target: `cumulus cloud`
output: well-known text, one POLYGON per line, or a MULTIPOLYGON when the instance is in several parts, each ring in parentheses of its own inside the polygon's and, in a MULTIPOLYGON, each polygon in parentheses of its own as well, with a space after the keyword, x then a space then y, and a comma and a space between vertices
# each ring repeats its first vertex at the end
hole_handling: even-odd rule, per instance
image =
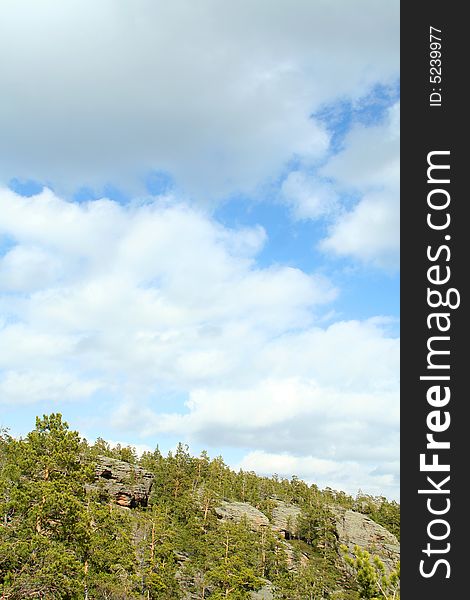
POLYGON ((330 255, 351 258, 363 264, 392 271, 397 269, 399 258, 399 102, 388 109, 382 122, 370 125, 355 124, 346 135, 340 151, 330 157, 323 166, 315 170, 309 169, 304 165, 288 174, 281 186, 279 198, 291 211, 293 220, 326 220, 328 232, 319 244, 319 248, 330 255), (353 197, 360 198, 350 206, 353 197))
POLYGON ((399 344, 397 339, 388 337, 381 321, 371 320, 363 322, 353 321, 336 323, 327 328, 307 327, 305 331, 287 334, 273 339, 265 339, 262 347, 256 346, 248 355, 250 361, 226 380, 191 388, 185 408, 170 412, 159 411, 132 401, 122 404, 114 416, 115 426, 143 432, 147 435, 166 433, 194 440, 203 445, 256 448, 254 456, 296 456, 282 471, 274 460, 267 469, 263 468, 270 460, 241 464, 260 471, 287 475, 298 474, 312 481, 355 492, 359 482, 369 490, 385 490, 397 496, 397 467, 399 408, 398 379, 399 344), (329 471, 319 473, 313 461, 303 461, 303 457, 313 457, 320 464, 330 464, 329 471))
POLYGON ((398 498, 397 491, 399 468, 398 461, 387 465, 387 472, 379 475, 372 468, 353 461, 347 461, 340 463, 330 460, 319 459, 311 455, 299 457, 286 453, 269 453, 262 451, 254 451, 247 454, 239 464, 240 468, 271 476, 275 473, 288 478, 295 474, 309 482, 321 487, 329 487, 339 490, 343 490, 354 495, 359 491, 357 484, 361 482, 362 489, 372 494, 398 498))
POLYGON ((240 464, 264 471, 271 460, 312 480, 319 474, 328 485, 349 486, 356 476, 373 489, 394 485, 396 472, 398 340, 389 333, 386 318, 331 323, 332 306, 339 292, 326 276, 280 265, 260 267, 258 260, 269 239, 262 225, 234 228, 220 225, 201 206, 239 192, 256 195, 283 179, 279 196, 297 220, 328 219, 328 235, 320 247, 327 252, 383 267, 395 264, 397 252, 397 107, 392 108, 385 123, 371 127, 355 126, 346 136, 342 151, 330 158, 330 131, 314 116, 321 107, 345 97, 353 103, 379 84, 394 83, 398 74, 398 3, 338 0, 333 2, 244 0, 234 3, 149 0, 68 0, 7 0, 0 5, 0 63, 4 93, 0 115, 0 182, 6 184, 13 178, 46 182, 49 188, 29 199, 0 187, 0 313, 0 399, 8 405, 45 402, 106 400, 112 439, 165 434, 207 445, 230 445, 248 453, 240 464), (78 188, 88 187, 100 194, 107 184, 126 190, 133 199, 125 206, 105 198, 80 204, 67 201, 78 188), (175 184, 167 195, 137 201, 143 181, 154 170, 168 174, 175 184), (342 196, 353 193, 361 200, 346 211, 342 196))
POLYGON ((302 171, 292 171, 283 182, 281 188, 281 199, 291 208, 294 219, 316 219, 323 216, 330 215, 337 209, 338 198, 333 186, 316 178, 309 175, 302 171))
POLYGON ((324 103, 340 97, 358 98, 377 82, 387 83, 396 79, 399 32, 397 2, 366 0, 321 3, 302 0, 276 2, 243 0, 235 3, 149 0, 121 1, 63 0, 6 0, 0 6, 0 61, 4 93, 0 115, 0 179, 24 178, 50 182, 57 189, 71 191, 86 185, 99 188, 107 183, 131 187, 151 168, 170 172, 180 185, 199 197, 219 196, 236 191, 249 191, 268 178, 275 177, 288 160, 299 155, 307 163, 325 154, 330 139, 322 125, 310 116, 324 103))
POLYGON ((374 264, 379 267, 390 269, 396 269, 398 265, 399 241, 399 220, 398 189, 376 193, 372 192, 365 194, 361 200, 350 212, 346 212, 333 226, 329 235, 320 245, 323 249, 341 256, 351 256, 365 263, 374 264))
POLYGON ((100 382, 89 379, 84 381, 79 377, 70 373, 57 371, 43 372, 37 371, 35 367, 21 371, 7 371, 0 374, 0 402, 17 405, 22 404, 33 404, 39 402, 60 402, 70 400, 80 400, 90 396, 100 388, 100 382))
MULTIPOLYGON (((312 456, 319 461, 333 461, 342 474, 344 460, 358 463, 358 473, 378 471, 371 478, 379 487, 396 459, 398 410, 398 340, 388 333, 388 319, 374 318, 363 321, 342 321, 321 326, 323 314, 339 293, 327 278, 288 267, 259 267, 255 258, 266 242, 266 232, 259 226, 237 229, 223 227, 206 214, 169 197, 124 206, 106 199, 80 204, 69 203, 48 190, 28 199, 3 188, 0 192, 1 232, 10 241, 0 260, 1 312, 5 316, 0 328, 0 391, 4 404, 87 400, 105 394, 111 410, 107 420, 116 431, 143 437, 168 434, 206 445, 226 445, 274 455, 312 456)), ((325 480, 340 481, 334 471, 325 472, 325 480)))
POLYGON ((344 150, 332 158, 322 170, 322 174, 335 179, 337 188, 361 194, 361 199, 353 208, 339 216, 332 226, 327 238, 323 240, 321 247, 325 250, 341 256, 351 256, 363 262, 389 269, 397 269, 399 252, 399 103, 390 108, 383 124, 367 127, 360 125, 353 128, 346 137, 344 150))
POLYGON ((0 194, 3 233, 16 242, 0 260, 0 282, 6 291, 1 300, 2 313, 8 315, 1 334, 9 351, 1 356, 10 369, 19 367, 42 346, 38 361, 64 360, 81 370, 93 370, 97 365, 108 374, 122 372, 146 386, 160 379, 173 387, 226 376, 238 365, 245 363, 244 350, 247 343, 261 344, 264 339, 291 328, 304 327, 313 320, 313 308, 333 299, 337 293, 325 277, 307 275, 298 269, 285 267, 257 268, 253 257, 262 248, 266 234, 262 228, 230 230, 222 227, 205 215, 182 204, 168 206, 164 201, 125 207, 106 199, 79 205, 64 201, 47 190, 35 197, 25 198, 4 189, 0 194), (54 265, 44 278, 38 277, 37 263, 54 265), (21 261, 21 270, 12 275, 12 265, 21 261))
MULTIPOLYGON (((137 408, 134 403, 122 406, 115 417, 117 425, 128 426, 131 418, 134 428, 150 434, 158 432, 186 435, 200 441, 209 440, 213 443, 243 447, 259 447, 271 451, 288 451, 302 455, 314 451, 318 457, 343 461, 352 455, 358 460, 370 459, 371 446, 374 447, 374 460, 393 460, 396 454, 398 411, 397 382, 389 382, 388 389, 369 391, 365 382, 365 391, 357 392, 347 389, 343 365, 338 362, 336 368, 338 379, 342 379, 339 388, 322 384, 316 373, 308 379, 293 377, 294 369, 289 377, 269 377, 266 370, 258 369, 255 373, 259 380, 250 385, 210 386, 192 389, 184 411, 165 413, 150 410, 149 407, 137 408)), ((307 346, 304 350, 308 355, 311 349, 307 346)), ((330 353, 327 358, 332 361, 333 357, 330 353)))

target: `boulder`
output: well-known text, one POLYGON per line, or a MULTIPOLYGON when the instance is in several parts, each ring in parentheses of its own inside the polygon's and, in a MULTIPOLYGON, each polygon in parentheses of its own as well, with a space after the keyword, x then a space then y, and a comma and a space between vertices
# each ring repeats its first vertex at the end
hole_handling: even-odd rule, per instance
POLYGON ((134 508, 138 506, 147 506, 149 497, 153 483, 154 475, 138 466, 116 459, 104 456, 98 456, 96 462, 94 482, 88 486, 88 490, 97 492, 102 495, 108 496, 117 504, 123 507, 130 508, 134 508))
POLYGON ((240 523, 245 517, 250 528, 254 531, 258 530, 261 527, 268 527, 270 523, 266 515, 248 503, 240 502, 229 502, 223 501, 219 506, 215 508, 215 512, 220 519, 224 521, 232 521, 240 523))
POLYGON ((332 507, 331 510, 335 517, 339 543, 347 546, 352 551, 355 545, 360 547, 379 557, 389 569, 393 569, 400 558, 400 550, 399 543, 396 537, 383 527, 365 515, 351 510, 340 507, 332 507))

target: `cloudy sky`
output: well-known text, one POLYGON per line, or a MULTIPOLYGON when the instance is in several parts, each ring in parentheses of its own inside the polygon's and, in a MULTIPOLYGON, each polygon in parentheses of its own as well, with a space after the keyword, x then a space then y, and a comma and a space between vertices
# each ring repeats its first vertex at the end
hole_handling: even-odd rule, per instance
POLYGON ((0 10, 0 424, 21 435, 33 428, 35 415, 59 410, 83 435, 167 451, 183 440, 195 454, 204 448, 233 465, 262 473, 295 474, 322 486, 398 497, 398 418, 399 341, 398 302, 399 56, 398 1, 385 0, 200 0, 2 0, 0 10))

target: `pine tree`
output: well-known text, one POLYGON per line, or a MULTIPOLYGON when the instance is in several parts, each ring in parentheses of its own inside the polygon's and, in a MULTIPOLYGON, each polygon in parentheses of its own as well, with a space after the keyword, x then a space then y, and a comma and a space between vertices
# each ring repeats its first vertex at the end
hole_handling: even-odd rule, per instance
POLYGON ((80 460, 84 445, 76 432, 70 432, 59 414, 53 414, 36 420, 36 428, 23 440, 9 440, 4 474, 2 481, 3 514, 7 515, 2 537, 2 554, 10 557, 1 570, 3 592, 7 590, 11 598, 24 598, 33 594, 45 598, 72 598, 84 588, 83 556, 87 543, 86 519, 83 500, 85 496, 84 485, 91 475, 91 470, 80 460))
POLYGON ((211 595, 214 599, 230 598, 234 600, 249 598, 249 592, 258 589, 262 586, 262 579, 256 575, 257 559, 257 539, 249 530, 246 524, 222 523, 207 539, 206 570, 205 579, 212 588, 211 595))
POLYGON ((175 530, 169 510, 165 507, 154 505, 138 521, 135 528, 137 547, 137 553, 140 565, 142 596, 148 600, 152 599, 159 600, 176 600, 179 596, 178 585, 176 579, 175 534, 175 530))
POLYGON ((88 448, 76 432, 71 432, 59 413, 36 419, 36 428, 23 439, 15 440, 11 438, 2 440, 2 458, 1 499, 4 518, 0 541, 0 555, 6 558, 0 562, 0 580, 4 597, 21 600, 31 597, 68 600, 87 599, 100 589, 100 597, 119 597, 108 593, 110 589, 131 591, 135 586, 135 554, 131 538, 131 523, 117 507, 102 505, 86 495, 85 484, 92 479, 93 469, 88 459, 88 448))
POLYGON ((346 546, 342 546, 342 551, 348 564, 352 567, 356 574, 356 578, 359 585, 361 598, 369 600, 398 600, 400 597, 400 565, 398 564, 395 570, 387 573, 383 562, 376 556, 372 557, 369 552, 356 546, 351 557, 346 546))
POLYGON ((277 597, 286 600, 318 600, 329 596, 344 600, 357 600, 359 591, 362 598, 370 600, 397 600, 399 596, 399 570, 389 572, 380 560, 359 549, 347 557, 354 579, 339 564, 334 519, 329 507, 333 503, 362 509, 390 530, 399 526, 399 504, 363 495, 355 500, 344 493, 328 489, 323 491, 296 478, 287 479, 260 477, 251 472, 232 472, 220 457, 211 460, 205 451, 198 457, 191 456, 188 447, 181 444, 165 458, 158 449, 139 458, 131 447, 112 447, 101 438, 91 447, 55 413, 37 420, 35 429, 23 439, 14 439, 5 430, 0 431, 0 597, 4 600, 25 600, 32 598, 47 600, 176 600, 188 592, 199 599, 249 599, 251 593, 271 580, 277 597), (94 477, 96 457, 101 453, 151 470, 155 477, 149 506, 130 510, 117 506, 110 498, 86 486, 94 477), (293 503, 301 509, 301 515, 290 526, 294 537, 288 541, 268 526, 253 532, 245 519, 240 522, 219 522, 215 510, 222 500, 249 502, 271 518, 273 508, 282 500, 293 503))

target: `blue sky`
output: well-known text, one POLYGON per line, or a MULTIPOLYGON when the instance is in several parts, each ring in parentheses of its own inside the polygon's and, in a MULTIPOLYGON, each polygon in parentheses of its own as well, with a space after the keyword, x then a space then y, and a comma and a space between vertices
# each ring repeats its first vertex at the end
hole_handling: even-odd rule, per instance
POLYGON ((336 1, 329 4, 302 1, 272 3, 164 2, 69 2, 66 12, 59 0, 50 0, 39 9, 33 1, 23 0, 0 7, 0 56, 9 58, 2 66, 6 88, 0 124, 0 423, 21 436, 33 426, 35 415, 59 410, 86 437, 167 450, 182 440, 196 453, 205 448, 224 457, 232 466, 289 476, 295 473, 309 481, 354 493, 360 488, 373 494, 398 495, 399 211, 398 195, 399 165, 398 2, 336 1))

